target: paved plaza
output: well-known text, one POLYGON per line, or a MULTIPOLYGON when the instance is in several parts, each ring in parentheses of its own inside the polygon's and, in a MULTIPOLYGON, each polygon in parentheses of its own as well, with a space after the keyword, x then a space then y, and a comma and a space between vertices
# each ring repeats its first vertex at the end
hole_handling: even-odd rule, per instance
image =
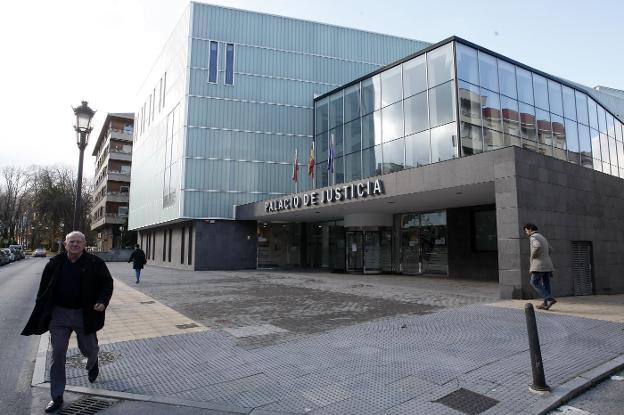
MULTIPOLYGON (((498 301, 497 283, 449 280, 444 278, 272 271, 196 272, 147 267, 140 284, 134 284, 133 273, 127 263, 108 264, 116 279, 115 292, 108 311, 106 328, 101 331, 101 373, 96 384, 89 384, 77 348, 69 351, 68 382, 70 390, 117 398, 159 402, 211 409, 216 413, 277 414, 544 414, 578 391, 624 364, 624 296, 562 297, 552 311, 536 313, 547 381, 554 391, 544 395, 530 393, 531 371, 523 301, 498 301)), ((46 341, 44 336, 33 383, 45 386, 47 380, 46 341)))

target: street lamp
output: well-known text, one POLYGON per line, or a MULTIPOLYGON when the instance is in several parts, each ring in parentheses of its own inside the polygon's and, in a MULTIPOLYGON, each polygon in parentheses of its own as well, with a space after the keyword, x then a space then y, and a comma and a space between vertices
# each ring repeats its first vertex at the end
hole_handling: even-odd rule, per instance
POLYGON ((119 227, 120 233, 120 242, 119 247, 122 248, 123 248, 124 232, 125 228, 122 226, 119 227))
POLYGON ((79 155, 79 160, 77 184, 77 188, 75 202, 73 219, 72 230, 79 230, 79 224, 82 180, 83 158, 84 150, 88 143, 89 134, 92 130, 91 121, 95 112, 87 105, 87 101, 82 101, 81 106, 72 109, 76 117, 76 124, 74 128, 76 132, 76 141, 80 152, 79 155))

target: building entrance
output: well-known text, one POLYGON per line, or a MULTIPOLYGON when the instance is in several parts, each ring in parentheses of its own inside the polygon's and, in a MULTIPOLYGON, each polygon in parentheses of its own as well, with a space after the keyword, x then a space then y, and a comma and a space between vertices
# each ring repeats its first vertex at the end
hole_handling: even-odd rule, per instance
POLYGON ((392 243, 391 245, 392 234, 391 230, 358 230, 358 231, 346 231, 346 271, 356 273, 378 273, 390 271, 391 267, 392 243))

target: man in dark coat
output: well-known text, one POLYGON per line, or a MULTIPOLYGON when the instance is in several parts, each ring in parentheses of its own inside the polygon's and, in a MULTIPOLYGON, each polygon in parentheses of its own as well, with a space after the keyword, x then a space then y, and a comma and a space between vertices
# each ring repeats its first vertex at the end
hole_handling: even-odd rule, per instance
POLYGON ((136 243, 135 248, 129 259, 127 263, 133 262, 133 268, 135 271, 136 281, 137 285, 140 281, 140 277, 141 271, 146 263, 146 256, 143 250, 140 249, 140 245, 136 243))
POLYGON ((52 362, 50 372, 50 386, 52 399, 48 404, 44 412, 54 412, 62 406, 66 380, 65 367, 69 339, 72 331, 76 333, 79 349, 87 359, 86 367, 89 381, 94 383, 99 373, 98 360, 99 347, 96 332, 104 326, 105 312, 113 293, 113 280, 104 261, 84 250, 86 242, 84 234, 78 231, 73 231, 66 236, 64 244, 66 251, 52 258, 44 268, 34 309, 21 335, 42 334, 49 330, 52 349, 52 362))

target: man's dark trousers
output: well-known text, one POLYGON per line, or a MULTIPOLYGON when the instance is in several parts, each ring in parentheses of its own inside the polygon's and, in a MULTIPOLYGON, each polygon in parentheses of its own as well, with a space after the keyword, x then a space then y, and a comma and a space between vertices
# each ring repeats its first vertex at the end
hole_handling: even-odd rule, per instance
POLYGON ((62 398, 64 392, 66 383, 66 373, 65 369, 66 357, 69 341, 72 331, 76 332, 78 347, 83 356, 87 357, 86 369, 89 370, 97 364, 97 360, 99 349, 97 336, 95 332, 86 334, 84 330, 82 309, 72 309, 55 306, 52 312, 52 319, 49 326, 52 349, 52 362, 50 372, 51 395, 52 399, 62 398))

